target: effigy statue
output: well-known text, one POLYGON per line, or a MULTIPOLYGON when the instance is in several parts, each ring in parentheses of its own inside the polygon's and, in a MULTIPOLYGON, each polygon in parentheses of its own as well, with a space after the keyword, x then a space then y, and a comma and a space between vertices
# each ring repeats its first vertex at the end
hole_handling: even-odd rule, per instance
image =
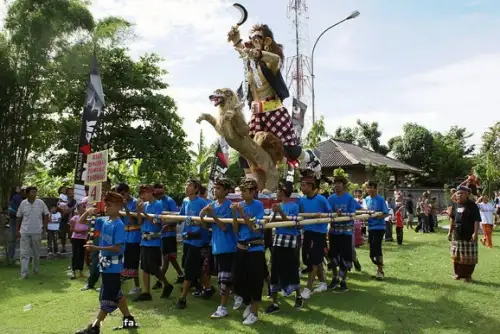
POLYGON ((250 32, 250 41, 245 42, 241 39, 238 27, 246 20, 246 10, 238 5, 244 16, 236 26, 232 27, 227 36, 228 41, 232 43, 235 49, 243 60, 244 66, 244 79, 238 90, 238 97, 229 89, 217 90, 210 98, 220 109, 220 118, 218 123, 211 115, 203 114, 197 121, 205 120, 209 121, 221 136, 225 138, 229 145, 240 153, 239 162, 245 173, 245 177, 256 179, 259 185, 259 190, 265 190, 274 191, 278 185, 279 175, 275 164, 282 162, 283 155, 288 161, 287 182, 293 182, 294 168, 298 166, 299 161, 304 162, 307 168, 313 171, 317 178, 321 178, 321 165, 319 160, 312 150, 303 150, 299 144, 293 128, 291 116, 282 103, 290 94, 281 73, 281 69, 284 61, 283 47, 275 41, 273 33, 266 24, 254 25, 250 32), (252 111, 249 125, 243 126, 244 119, 242 111, 244 100, 252 111), (224 125, 228 120, 232 120, 230 126, 224 125), (255 144, 249 144, 252 139, 255 144))

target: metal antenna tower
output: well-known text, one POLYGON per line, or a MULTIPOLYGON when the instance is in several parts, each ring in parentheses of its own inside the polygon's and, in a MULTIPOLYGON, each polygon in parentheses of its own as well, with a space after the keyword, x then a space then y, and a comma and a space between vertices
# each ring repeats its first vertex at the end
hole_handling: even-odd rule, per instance
POLYGON ((286 82, 292 97, 305 104, 308 105, 311 97, 311 72, 309 52, 309 42, 307 30, 308 10, 305 0, 289 0, 287 11, 287 17, 291 20, 294 37, 295 55, 286 59, 286 82))

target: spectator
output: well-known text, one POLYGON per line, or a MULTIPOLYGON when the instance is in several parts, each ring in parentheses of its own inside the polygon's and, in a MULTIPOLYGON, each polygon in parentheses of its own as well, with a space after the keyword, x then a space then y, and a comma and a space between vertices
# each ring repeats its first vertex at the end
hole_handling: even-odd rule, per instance
POLYGON ((18 209, 20 205, 23 200, 21 193, 21 189, 22 188, 18 187, 13 188, 11 193, 8 211, 10 220, 9 231, 9 236, 8 251, 7 256, 8 256, 7 260, 9 263, 13 263, 15 254, 16 244, 16 239, 17 241, 16 234, 17 230, 16 223, 16 216, 18 209))
POLYGON ((412 229, 413 229, 413 225, 414 209, 413 197, 411 193, 409 193, 405 204, 405 208, 407 215, 407 229, 411 228, 412 229))
POLYGON ((50 207, 50 221, 47 227, 47 233, 48 255, 50 259, 55 255, 59 255, 58 246, 58 232, 60 227, 61 217, 61 213, 59 212, 56 203, 50 207))
POLYGON ((71 239, 71 229, 69 223, 73 213, 76 208, 76 201, 74 198, 74 189, 70 188, 67 188, 67 201, 66 203, 59 201, 58 206, 62 212, 62 217, 60 227, 60 234, 59 234, 61 242, 62 249, 61 253, 66 253, 66 241, 71 239))
POLYGON ((33 257, 33 274, 37 274, 39 270, 39 263, 42 231, 48 222, 49 218, 49 211, 45 203, 41 200, 37 198, 37 188, 32 186, 26 189, 27 199, 22 201, 17 212, 17 232, 20 237, 21 274, 21 278, 25 279, 29 276, 29 271, 30 249, 33 257))
POLYGON ((72 236, 71 240, 72 244, 72 274, 69 279, 75 279, 77 269, 80 273, 80 277, 83 277, 83 271, 85 256, 85 246, 88 236, 89 226, 86 224, 80 224, 80 217, 86 210, 87 200, 82 200, 77 207, 77 214, 71 218, 71 226, 72 236))

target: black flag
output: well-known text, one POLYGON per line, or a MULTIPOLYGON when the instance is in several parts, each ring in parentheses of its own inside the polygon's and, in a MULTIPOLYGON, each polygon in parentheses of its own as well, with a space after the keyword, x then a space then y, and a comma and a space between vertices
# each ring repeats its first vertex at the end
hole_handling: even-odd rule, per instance
POLYGON ((91 67, 87 84, 86 95, 82 117, 76 163, 75 172, 75 198, 78 200, 85 196, 84 184, 87 177, 87 157, 91 152, 91 141, 101 120, 105 103, 101 79, 98 67, 97 57, 93 54, 91 61, 91 67))
POLYGON ((215 180, 220 177, 224 177, 228 169, 229 162, 227 160, 227 155, 223 153, 226 150, 222 148, 221 142, 225 143, 225 140, 221 137, 217 147, 212 165, 209 177, 208 192, 208 197, 211 198, 213 197, 212 191, 215 180))
POLYGON ((302 131, 304 127, 304 119, 307 107, 307 105, 295 98, 293 98, 292 113, 292 121, 296 135, 297 138, 299 142, 301 141, 302 131))

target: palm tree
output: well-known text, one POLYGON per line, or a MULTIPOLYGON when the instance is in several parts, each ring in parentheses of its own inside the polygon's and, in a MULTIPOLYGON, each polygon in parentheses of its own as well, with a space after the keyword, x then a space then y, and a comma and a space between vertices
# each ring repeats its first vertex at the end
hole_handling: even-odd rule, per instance
POLYGON ((190 150, 189 153, 191 157, 192 161, 192 166, 194 174, 198 177, 201 182, 204 183, 208 181, 209 174, 211 166, 215 157, 215 153, 218 145, 218 141, 214 142, 212 145, 208 146, 205 145, 205 140, 202 129, 200 132, 199 142, 196 151, 190 150))

